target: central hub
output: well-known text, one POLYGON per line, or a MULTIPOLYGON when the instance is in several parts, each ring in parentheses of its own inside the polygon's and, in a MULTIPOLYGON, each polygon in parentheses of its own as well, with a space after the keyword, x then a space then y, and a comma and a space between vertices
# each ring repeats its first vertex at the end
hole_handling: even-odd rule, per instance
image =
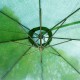
POLYGON ((31 44, 37 47, 37 45, 39 45, 40 46, 40 39, 42 39, 42 46, 44 46, 44 45, 46 46, 49 45, 52 39, 52 33, 51 30, 45 27, 42 27, 42 30, 40 31, 40 27, 37 27, 30 30, 28 34, 29 34, 30 37, 27 38, 28 38, 31 44), (36 44, 38 44, 36 45, 36 44), (41 33, 40 32, 41 32, 41 33))
POLYGON ((39 34, 38 37, 39 39, 43 39, 45 37, 41 34, 39 34))

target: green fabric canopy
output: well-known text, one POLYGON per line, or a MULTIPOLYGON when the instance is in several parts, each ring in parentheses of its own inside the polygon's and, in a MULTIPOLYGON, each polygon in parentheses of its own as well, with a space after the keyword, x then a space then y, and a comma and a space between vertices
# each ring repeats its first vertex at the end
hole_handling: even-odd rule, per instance
POLYGON ((0 80, 80 80, 80 0, 0 0, 0 80))

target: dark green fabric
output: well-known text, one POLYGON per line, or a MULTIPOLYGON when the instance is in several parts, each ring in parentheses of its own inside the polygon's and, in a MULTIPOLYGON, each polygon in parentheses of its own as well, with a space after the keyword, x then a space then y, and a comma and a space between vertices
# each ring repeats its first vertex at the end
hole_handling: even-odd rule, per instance
MULTIPOLYGON (((19 39, 27 38, 27 32, 23 30, 22 26, 17 23, 6 16, 4 14, 0 13, 0 42, 11 41, 19 39)), ((13 18, 18 20, 19 21, 17 17, 15 16, 14 12, 13 12, 7 8, 4 8, 0 11, 5 12, 7 12, 5 13, 13 18)))

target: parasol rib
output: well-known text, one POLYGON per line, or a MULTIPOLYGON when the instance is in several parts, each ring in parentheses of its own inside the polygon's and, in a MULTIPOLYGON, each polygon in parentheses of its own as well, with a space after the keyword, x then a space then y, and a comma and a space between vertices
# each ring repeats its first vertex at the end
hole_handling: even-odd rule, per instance
MULTIPOLYGON (((30 45, 19 42, 14 42, 12 43, 16 43, 24 45, 31 47, 34 45, 30 45)), ((11 40, 11 42, 12 42, 12 41, 11 40)))
POLYGON ((21 38, 23 39, 12 40, 1 42, 0 43, 5 43, 17 41, 22 40, 29 39, 27 38, 21 38))
POLYGON ((39 15, 40 27, 40 46, 42 49, 42 30, 41 32, 42 28, 42 13, 41 4, 41 0, 39 0, 39 15))
MULTIPOLYGON (((42 52, 42 30, 41 32, 42 28, 42 13, 41 4, 41 0, 39 0, 39 15, 40 27, 40 49, 42 52)), ((41 79, 43 80, 43 64, 42 53, 41 54, 41 79)))
POLYGON ((61 26, 58 26, 52 29, 53 30, 55 30, 60 27, 61 28, 62 28, 75 25, 78 24, 80 24, 80 21, 76 21, 74 22, 68 23, 61 26))
MULTIPOLYGON (((57 25, 62 24, 60 26, 62 26, 67 19, 80 10, 80 8, 79 8, 70 14, 65 18, 54 26, 53 28, 57 27, 57 25)), ((56 31, 52 34, 52 36, 61 28, 59 27, 58 27, 56 31)), ((49 41, 50 41, 52 37, 48 40, 49 41)), ((46 45, 45 43, 44 48, 46 45)))
POLYGON ((0 12, 1 13, 7 17, 14 21, 28 30, 30 30, 30 29, 19 22, 11 17, 5 13, 1 11, 0 12))
POLYGON ((68 63, 79 75, 80 73, 69 61, 67 61, 57 50, 53 48, 54 50, 55 51, 56 51, 63 60, 67 62, 65 63, 68 63))
POLYGON ((70 14, 65 18, 58 23, 52 28, 49 30, 52 30, 65 20, 66 20, 74 14, 80 10, 80 8, 77 9, 73 12, 70 14))
MULTIPOLYGON (((55 31, 52 36, 54 36, 60 28, 59 26, 55 31)), ((62 26, 66 20, 67 19, 65 19, 60 26, 62 26)))
POLYGON ((55 46, 65 43, 72 41, 73 40, 66 40, 68 41, 65 41, 55 44, 49 46, 55 46))
MULTIPOLYGON (((60 27, 51 35, 53 36, 60 28, 60 27)), ((60 26, 62 26, 66 20, 67 19, 65 19, 60 26)), ((50 41, 52 37, 50 37, 48 41, 50 41)), ((45 47, 47 43, 43 46, 45 47)))
POLYGON ((18 59, 12 66, 1 78, 1 80, 5 80, 4 79, 12 70, 18 63, 23 57, 23 56, 27 55, 25 54, 29 52, 28 51, 32 48, 31 47, 23 53, 18 59))
POLYGON ((0 29, 0 31, 10 32, 14 33, 23 34, 27 34, 25 33, 16 31, 12 31, 4 30, 0 29))
MULTIPOLYGON (((20 42, 10 41, 12 42, 24 45, 31 47, 36 47, 32 44, 33 45, 28 45, 20 42)), ((34 42, 36 42, 40 39, 38 39, 34 42)))
MULTIPOLYGON (((28 29, 28 30, 31 30, 22 24, 21 23, 11 17, 3 12, 1 10, 0 13, 1 13, 7 17, 19 24, 19 25, 23 26, 23 27, 20 27, 23 28, 24 31, 27 31, 24 28, 28 29), (23 27, 24 27, 24 28, 23 27)), ((33 40, 34 43, 36 44, 37 47, 38 47, 38 44, 35 43, 35 41, 30 37, 30 35, 28 35, 29 37, 33 40)))
POLYGON ((80 41, 80 39, 69 38, 65 38, 57 37, 53 37, 51 38, 57 39, 68 40, 73 40, 80 41))
MULTIPOLYGON (((54 55, 61 56, 58 54, 53 53, 54 55)), ((51 47, 54 50, 53 47, 51 45, 48 46, 51 47)), ((52 52, 51 52, 52 53, 52 52)))
POLYGON ((41 55, 41 62, 40 60, 41 64, 41 80, 45 80, 43 78, 43 63, 42 52, 41 55))
MULTIPOLYGON (((35 47, 33 44, 31 45, 26 44, 18 42, 13 41, 15 42, 13 43, 16 43, 24 45, 31 47, 35 47)), ((36 42, 40 39, 38 39, 34 42, 36 42)), ((13 42, 12 40, 11 42, 13 42)))

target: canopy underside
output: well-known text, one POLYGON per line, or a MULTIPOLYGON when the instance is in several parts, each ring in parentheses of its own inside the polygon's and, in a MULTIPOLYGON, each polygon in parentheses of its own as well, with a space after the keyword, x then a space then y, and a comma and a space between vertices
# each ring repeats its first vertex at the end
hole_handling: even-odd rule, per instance
POLYGON ((29 0, 0 0, 0 80, 80 80, 80 1, 78 0, 53 0, 41 0, 41 8, 39 5, 39 0, 33 0, 35 1, 29 0), (42 38, 44 43, 47 43, 46 41, 48 40, 48 39, 52 41, 46 46, 46 44, 43 46, 43 50, 40 50, 38 43, 39 44, 40 43, 39 38, 40 32, 39 30, 35 30, 37 27, 40 27, 40 17, 42 20, 42 28, 46 28, 45 27, 50 31, 46 31, 42 30, 42 38), (30 30, 31 30, 34 29, 35 31, 37 33, 34 33, 32 37, 28 34, 30 30), (51 32, 52 35, 51 38, 49 37, 48 32, 51 32), (35 44, 35 45, 30 42, 29 39, 30 38, 35 44), (42 14, 40 14, 40 9, 42 10, 42 14))

